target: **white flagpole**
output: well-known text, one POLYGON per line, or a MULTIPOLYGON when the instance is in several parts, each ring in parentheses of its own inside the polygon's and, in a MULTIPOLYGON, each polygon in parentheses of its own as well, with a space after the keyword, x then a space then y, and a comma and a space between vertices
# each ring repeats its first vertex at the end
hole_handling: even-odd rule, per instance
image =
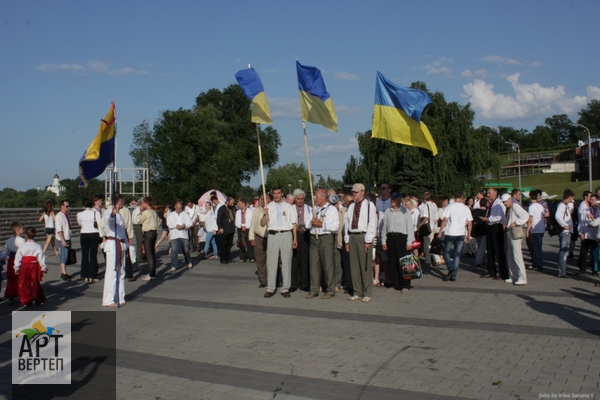
MULTIPOLYGON (((308 147, 308 143, 306 129, 306 123, 307 122, 303 121, 303 126, 304 140, 306 156, 307 160, 307 164, 309 183, 310 190, 311 196, 311 200, 313 211, 313 215, 316 215, 316 209, 314 199, 314 193, 313 186, 311 169, 309 155, 308 147)), ((317 239, 318 238, 318 234, 316 234, 317 239)), ((315 229, 315 232, 317 232, 317 229, 315 229)))

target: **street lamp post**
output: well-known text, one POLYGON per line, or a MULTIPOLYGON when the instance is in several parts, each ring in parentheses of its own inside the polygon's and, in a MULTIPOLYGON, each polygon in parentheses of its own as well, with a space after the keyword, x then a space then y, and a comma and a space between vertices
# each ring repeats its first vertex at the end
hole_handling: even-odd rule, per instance
POLYGON ((588 135, 588 170, 589 178, 588 176, 589 184, 589 191, 592 192, 592 149, 591 134, 588 128, 587 127, 575 122, 571 123, 575 125, 583 128, 587 131, 588 135))
POLYGON ((320 174, 315 174, 318 179, 317 183, 318 187, 316 188, 320 189, 320 180, 322 175, 320 174))
POLYGON ((302 186, 303 180, 298 180, 299 188, 302 189, 302 186))
POLYGON ((520 158, 520 148, 518 144, 514 142, 511 142, 507 141, 504 143, 510 144, 513 146, 513 150, 515 146, 517 148, 518 156, 518 188, 520 189, 522 188, 521 181, 521 177, 520 158))
POLYGON ((291 193, 291 188, 292 184, 288 183, 288 194, 291 193))

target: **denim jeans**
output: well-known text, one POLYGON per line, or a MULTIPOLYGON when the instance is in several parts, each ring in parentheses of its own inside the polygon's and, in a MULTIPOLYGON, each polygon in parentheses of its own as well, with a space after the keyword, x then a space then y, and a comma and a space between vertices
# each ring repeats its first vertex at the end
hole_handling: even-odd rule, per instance
POLYGON ((544 233, 530 233, 530 238, 532 246, 532 266, 541 270, 543 269, 543 252, 542 248, 543 240, 544 233))
POLYGON ((558 276, 566 275, 566 268, 567 258, 569 251, 570 239, 571 235, 569 231, 564 231, 559 235, 560 241, 560 249, 558 257, 557 265, 558 269, 558 276))
POLYGON ((460 256, 462 248, 464 243, 465 237, 463 236, 445 236, 444 243, 444 252, 443 257, 448 269, 452 273, 452 277, 456 277, 459 267, 460 256))
POLYGON ((171 239, 171 267, 176 268, 178 267, 178 256, 180 252, 183 252, 185 262, 185 266, 191 263, 190 254, 190 244, 188 239, 177 238, 179 239, 171 239))
POLYGON ((63 246, 61 241, 60 239, 56 241, 56 242, 59 252, 59 263, 62 264, 66 264, 68 260, 69 250, 71 245, 71 241, 69 240, 66 241, 67 247, 63 246))
POLYGON ((206 234, 205 241, 204 254, 207 255, 212 244, 213 251, 213 255, 218 258, 218 251, 217 238, 214 234, 213 231, 207 231, 206 234))

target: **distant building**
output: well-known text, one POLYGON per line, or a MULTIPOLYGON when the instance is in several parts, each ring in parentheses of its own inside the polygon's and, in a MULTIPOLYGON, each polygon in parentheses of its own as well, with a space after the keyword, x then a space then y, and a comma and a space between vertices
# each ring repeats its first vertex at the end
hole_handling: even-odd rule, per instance
POLYGON ((55 174, 54 177, 52 185, 50 185, 46 186, 46 191, 49 191, 55 194, 57 197, 67 189, 64 186, 60 184, 58 174, 55 174))

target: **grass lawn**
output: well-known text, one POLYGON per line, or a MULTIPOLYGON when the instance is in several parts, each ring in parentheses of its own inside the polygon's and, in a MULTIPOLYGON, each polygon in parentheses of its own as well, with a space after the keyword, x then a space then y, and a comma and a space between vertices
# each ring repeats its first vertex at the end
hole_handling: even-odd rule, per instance
MULTIPOLYGON (((575 191, 576 199, 580 198, 584 190, 588 190, 589 186, 589 182, 586 180, 572 181, 572 176, 576 174, 566 173, 551 173, 545 174, 526 175, 521 175, 522 186, 525 188, 529 188, 540 189, 550 195, 555 194, 560 199, 564 190, 569 189, 575 191)), ((518 187, 518 177, 504 177, 499 179, 500 182, 509 182, 513 184, 513 187, 518 187)), ((594 190, 600 186, 600 181, 592 181, 592 188, 594 190)), ((495 183, 498 182, 497 178, 487 182, 495 183)))

